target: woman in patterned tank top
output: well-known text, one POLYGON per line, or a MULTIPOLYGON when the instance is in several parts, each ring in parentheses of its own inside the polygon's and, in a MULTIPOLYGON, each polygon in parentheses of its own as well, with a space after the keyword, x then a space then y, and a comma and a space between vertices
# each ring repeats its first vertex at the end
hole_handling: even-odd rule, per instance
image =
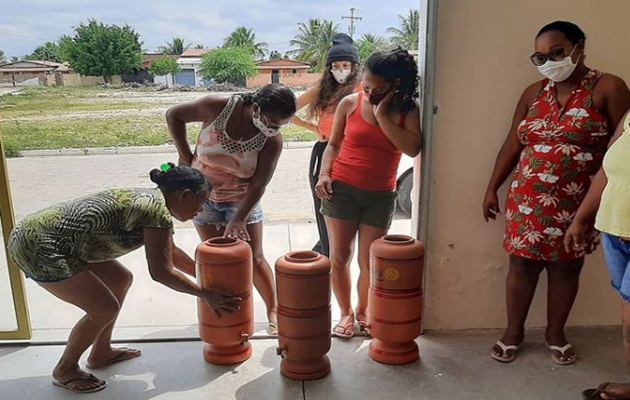
POLYGON ((601 164, 603 156, 614 129, 630 106, 630 91, 621 78, 589 69, 585 64, 585 33, 573 23, 558 21, 543 27, 537 36, 531 60, 545 78, 527 88, 519 101, 509 134, 498 156, 483 203, 483 215, 486 220, 495 219, 500 210, 497 192, 515 169, 515 174, 510 186, 506 205, 504 247, 511 259, 507 281, 507 302, 508 326, 503 336, 492 348, 491 355, 496 361, 513 362, 524 339, 524 325, 537 285, 540 273, 546 269, 548 277, 548 320, 545 338, 554 362, 561 365, 573 364, 577 358, 577 353, 565 337, 564 328, 578 291, 580 274, 585 256, 593 251, 597 244, 597 233, 591 226, 586 234, 588 243, 584 248, 566 250, 563 245, 563 237, 601 164))
POLYGON ((194 219, 195 226, 202 241, 217 236, 236 237, 248 241, 253 251, 254 283, 266 304, 270 334, 277 334, 277 307, 272 270, 264 256, 262 244, 263 226, 263 216, 260 200, 276 168, 283 144, 280 128, 289 123, 296 111, 296 99, 290 88, 279 84, 270 84, 251 94, 226 96, 222 95, 210 95, 198 100, 173 107, 167 111, 166 117, 168 126, 179 153, 180 165, 190 165, 204 173, 213 187, 202 210, 194 219), (187 137, 186 123, 203 122, 194 153, 190 149, 187 137))
POLYGON ((198 171, 189 167, 177 167, 170 165, 151 171, 151 179, 159 187, 152 189, 112 189, 56 205, 27 216, 12 231, 7 246, 9 256, 25 274, 54 296, 85 311, 86 315, 74 326, 62 356, 52 373, 53 384, 77 393, 92 393, 104 389, 107 382, 79 368, 79 360, 83 353, 92 345, 87 361, 89 369, 100 369, 117 362, 127 361, 140 356, 141 352, 137 349, 112 347, 112 335, 115 323, 133 280, 132 273, 116 259, 144 245, 151 278, 171 289, 198 297, 204 301, 220 316, 222 312, 232 312, 238 308, 241 300, 217 288, 203 288, 181 273, 195 276, 195 262, 182 250, 173 243, 173 217, 181 221, 190 220, 198 213, 207 197, 210 187, 206 178, 198 171))

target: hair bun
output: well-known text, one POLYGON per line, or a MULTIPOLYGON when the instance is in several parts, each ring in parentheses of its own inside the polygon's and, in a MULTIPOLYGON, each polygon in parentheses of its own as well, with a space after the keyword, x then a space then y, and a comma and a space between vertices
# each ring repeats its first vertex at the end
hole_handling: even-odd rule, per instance
POLYGON ((399 47, 394 52, 397 58, 404 60, 409 59, 407 58, 413 57, 407 50, 399 47))
POLYGON ((150 173, 150 180, 158 185, 162 185, 164 177, 164 172, 158 169, 152 169, 150 173))

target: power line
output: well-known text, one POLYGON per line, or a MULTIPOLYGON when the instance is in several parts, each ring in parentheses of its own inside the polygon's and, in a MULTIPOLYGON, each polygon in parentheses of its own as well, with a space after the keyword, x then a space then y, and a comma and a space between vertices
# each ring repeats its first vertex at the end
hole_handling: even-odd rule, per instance
POLYGON ((355 11, 359 11, 355 8, 351 8, 350 11, 350 16, 343 16, 340 18, 350 20, 348 31, 351 38, 353 38, 353 36, 355 32, 355 20, 359 21, 363 19, 362 17, 355 17, 355 11))
POLYGON ((4 35, 18 37, 36 40, 40 40, 49 41, 51 40, 48 38, 41 38, 29 36, 22 35, 16 34, 11 33, 7 32, 0 31, 0 35, 4 35))
POLYGON ((8 49, 10 50, 22 52, 31 52, 33 49, 26 50, 25 48, 18 48, 10 46, 7 46, 0 44, 0 50, 8 49))

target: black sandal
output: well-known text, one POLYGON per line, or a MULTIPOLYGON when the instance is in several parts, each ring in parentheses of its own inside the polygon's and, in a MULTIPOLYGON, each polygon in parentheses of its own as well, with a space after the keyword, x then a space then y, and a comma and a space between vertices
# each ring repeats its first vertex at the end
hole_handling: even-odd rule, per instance
POLYGON ((610 381, 602 384, 596 389, 588 389, 582 392, 583 400, 609 400, 600 396, 603 394, 610 396, 614 400, 630 400, 628 397, 624 398, 612 397, 615 396, 605 391, 611 385, 610 381))

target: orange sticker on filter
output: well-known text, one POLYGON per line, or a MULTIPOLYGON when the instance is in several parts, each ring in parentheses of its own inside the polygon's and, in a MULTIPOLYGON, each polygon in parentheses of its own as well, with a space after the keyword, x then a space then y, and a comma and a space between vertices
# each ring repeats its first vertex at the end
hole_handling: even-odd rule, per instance
POLYGON ((209 287, 213 286, 214 280, 211 274, 207 273, 202 275, 202 283, 203 287, 209 287))
POLYGON ((385 280, 390 281, 397 281, 400 277, 400 271, 394 268, 389 268, 384 271, 384 276, 385 280))

